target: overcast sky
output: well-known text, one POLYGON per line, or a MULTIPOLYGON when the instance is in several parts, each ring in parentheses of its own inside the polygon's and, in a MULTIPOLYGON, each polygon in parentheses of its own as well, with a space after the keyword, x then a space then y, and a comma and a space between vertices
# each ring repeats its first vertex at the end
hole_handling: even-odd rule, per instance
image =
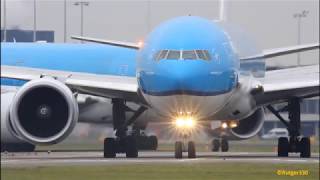
MULTIPOLYGON (((164 21, 177 16, 190 15, 200 16, 210 19, 217 19, 219 12, 219 1, 215 0, 197 1, 184 1, 180 0, 170 1, 165 1, 113 0, 86 0, 90 4, 84 7, 84 35, 92 37, 110 39, 130 41, 137 41, 144 38, 147 34, 160 23, 164 21)), ((293 16, 294 13, 299 13, 305 10, 309 11, 306 18, 303 18, 301 22, 301 42, 306 43, 319 42, 319 0, 228 0, 226 4, 227 16, 227 22, 237 29, 245 33, 249 40, 249 42, 254 41, 260 49, 266 49, 297 45, 298 31, 297 20, 293 16)), ((55 30, 55 42, 64 42, 64 0, 36 0, 37 20, 37 30, 55 30)), ((6 0, 6 19, 8 29, 16 28, 33 30, 33 14, 34 0, 6 0)), ((69 35, 80 35, 80 7, 74 5, 75 1, 67 0, 67 42, 77 42, 69 39, 69 35)), ((303 64, 319 63, 319 51, 301 53, 303 64)), ((285 57, 277 58, 272 59, 269 64, 283 64, 292 65, 296 63, 297 55, 290 55, 285 57)), ((1 28, 4 28, 4 5, 3 7, 4 0, 1 0, 1 28)))

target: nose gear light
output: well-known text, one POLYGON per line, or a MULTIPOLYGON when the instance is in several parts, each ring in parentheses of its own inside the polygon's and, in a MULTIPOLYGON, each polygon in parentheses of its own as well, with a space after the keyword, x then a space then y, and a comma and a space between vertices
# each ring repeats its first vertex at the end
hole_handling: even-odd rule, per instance
POLYGON ((177 119, 176 117, 175 124, 177 128, 183 128, 190 129, 194 127, 195 126, 195 122, 193 118, 191 117, 178 117, 177 119))

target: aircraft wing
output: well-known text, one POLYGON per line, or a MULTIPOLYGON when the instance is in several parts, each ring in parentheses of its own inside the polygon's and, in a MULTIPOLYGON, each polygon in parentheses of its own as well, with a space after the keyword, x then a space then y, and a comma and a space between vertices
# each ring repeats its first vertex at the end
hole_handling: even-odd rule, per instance
POLYGON ((308 98, 309 97, 319 96, 319 64, 315 65, 300 67, 284 69, 279 70, 267 71, 264 78, 259 79, 262 83, 264 89, 264 93, 256 95, 255 98, 258 105, 263 105, 270 104, 276 102, 286 101, 292 97, 308 98))
POLYGON ((53 70, 34 68, 30 68, 18 66, 13 66, 1 65, 1 77, 28 81, 30 80, 37 79, 43 76, 48 76, 56 78, 64 83, 73 90, 81 93, 93 95, 110 98, 121 98, 130 101, 136 102, 142 104, 144 103, 143 99, 139 95, 138 90, 138 86, 137 81, 135 77, 106 75, 94 74, 78 72, 72 72, 53 70))
POLYGON ((136 43, 126 42, 111 40, 105 40, 94 38, 78 36, 71 36, 72 39, 80 40, 89 42, 93 42, 96 43, 109 45, 114 46, 122 47, 124 48, 135 49, 137 50, 141 48, 139 44, 136 43))
POLYGON ((249 60, 254 60, 264 58, 271 58, 284 55, 295 53, 312 50, 320 48, 319 47, 319 43, 311 43, 313 44, 308 44, 293 46, 289 47, 281 48, 274 49, 264 50, 262 54, 259 54, 245 57, 241 57, 240 60, 248 61, 249 60))

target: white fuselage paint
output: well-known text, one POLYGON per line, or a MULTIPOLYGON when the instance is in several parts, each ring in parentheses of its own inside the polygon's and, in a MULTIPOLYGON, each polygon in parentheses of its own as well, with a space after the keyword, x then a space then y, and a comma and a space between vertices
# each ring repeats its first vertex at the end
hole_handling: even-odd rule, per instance
POLYGON ((254 112, 257 108, 254 100, 250 92, 255 85, 260 82, 255 81, 251 76, 246 76, 241 78, 238 86, 230 92, 223 94, 212 96, 205 96, 183 95, 159 96, 155 96, 144 94, 143 95, 147 101, 157 113, 172 120, 169 118, 173 118, 181 112, 184 114, 192 114, 196 118, 202 120, 239 120, 244 118, 248 116, 254 112))
POLYGON ((144 96, 152 107, 157 113, 161 115, 169 118, 174 117, 180 113, 187 114, 191 114, 197 118, 202 119, 213 116, 215 114, 223 107, 235 91, 231 91, 231 92, 214 96, 205 96, 183 95, 159 96, 153 96, 144 94, 144 96))

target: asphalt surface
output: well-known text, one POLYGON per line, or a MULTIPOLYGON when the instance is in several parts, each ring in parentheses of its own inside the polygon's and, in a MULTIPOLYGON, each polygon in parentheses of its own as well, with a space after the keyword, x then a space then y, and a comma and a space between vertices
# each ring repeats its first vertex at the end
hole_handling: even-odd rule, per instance
POLYGON ((161 163, 165 164, 194 163, 215 163, 230 162, 275 163, 287 163, 291 164, 304 163, 315 163, 319 164, 319 154, 312 154, 312 158, 300 158, 298 154, 290 154, 290 156, 286 158, 278 158, 275 153, 263 153, 233 152, 214 152, 197 152, 197 158, 193 159, 188 159, 185 152, 183 159, 175 159, 173 152, 139 152, 139 158, 125 158, 125 154, 118 154, 116 159, 104 159, 102 152, 33 152, 31 153, 1 153, 1 166, 3 167, 48 166, 73 165, 115 165, 138 164, 148 164, 161 163))

